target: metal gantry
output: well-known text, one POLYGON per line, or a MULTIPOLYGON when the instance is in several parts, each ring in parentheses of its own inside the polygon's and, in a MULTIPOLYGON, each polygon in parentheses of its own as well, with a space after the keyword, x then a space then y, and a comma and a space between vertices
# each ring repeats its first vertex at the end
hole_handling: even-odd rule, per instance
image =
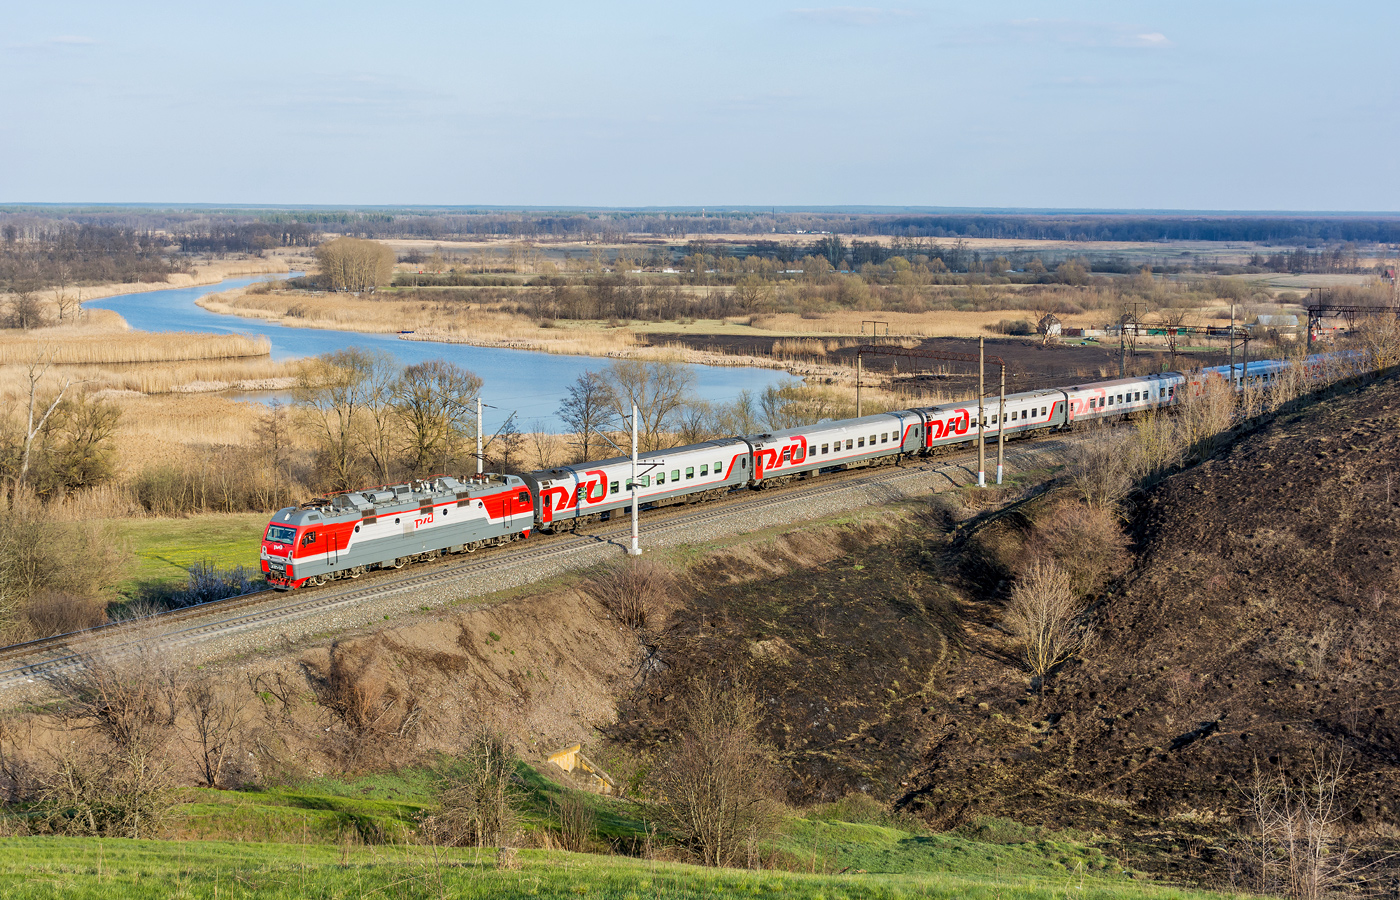
POLYGON ((1307 306, 1307 345, 1310 352, 1317 331, 1325 318, 1337 318, 1345 320, 1348 330, 1353 330, 1358 320, 1384 313, 1400 316, 1400 305, 1386 305, 1366 306, 1328 303, 1323 298, 1322 289, 1317 289, 1318 302, 1307 306))

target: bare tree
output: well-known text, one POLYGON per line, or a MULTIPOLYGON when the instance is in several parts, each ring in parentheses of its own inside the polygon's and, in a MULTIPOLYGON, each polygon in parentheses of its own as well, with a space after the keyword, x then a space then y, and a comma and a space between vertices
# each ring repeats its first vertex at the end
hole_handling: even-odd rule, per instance
POLYGON ((643 450, 658 450, 666 442, 664 433, 676 425, 675 420, 690 398, 695 376, 688 367, 678 362, 630 360, 617 360, 609 367, 606 376, 614 397, 613 410, 618 417, 631 414, 633 404, 638 410, 639 442, 643 450))
POLYGON ((598 372, 586 371, 568 386, 566 396, 559 408, 557 414, 578 438, 579 459, 590 460, 599 443, 598 435, 607 429, 615 419, 616 398, 608 381, 598 372))
POLYGON ((5 323, 8 327, 26 330, 43 327, 46 323, 43 305, 36 291, 29 288, 17 290, 11 297, 5 323))
POLYGON ((372 469, 374 477, 381 483, 386 483, 398 477, 397 460, 400 443, 398 433, 401 422, 394 404, 394 387, 399 376, 397 364, 388 354, 377 352, 371 355, 371 363, 365 370, 361 387, 365 401, 360 427, 357 431, 358 442, 372 469))
POLYGON ((391 280, 395 258, 392 249, 380 242, 347 237, 341 237, 319 245, 314 252, 320 271, 320 277, 330 291, 372 292, 379 286, 388 284, 391 280))
POLYGON ((35 360, 30 363, 26 370, 26 378, 28 383, 27 398, 27 415, 20 464, 14 482, 13 494, 19 495, 29 474, 34 442, 73 383, 71 379, 64 379, 53 399, 43 411, 39 412, 42 403, 39 399, 39 385, 52 365, 52 351, 43 348, 35 360))
POLYGON ((1340 824, 1350 812, 1338 795, 1347 772, 1341 753, 1313 755, 1305 772, 1292 774, 1282 767, 1272 774, 1261 771, 1256 760, 1250 783, 1245 787, 1246 813, 1254 832, 1245 842, 1253 870, 1255 890, 1306 900, 1319 900, 1343 885, 1355 872, 1355 857, 1349 850, 1337 848, 1340 824))
POLYGON ((294 400, 319 446, 322 468, 328 472, 332 489, 350 490, 359 486, 359 461, 356 454, 358 433, 369 406, 375 399, 375 372, 381 371, 392 362, 386 354, 353 348, 321 355, 307 362, 300 375, 294 393, 294 400))
POLYGON ((406 429, 407 460, 410 470, 416 475, 442 470, 466 442, 475 437, 475 419, 471 411, 483 381, 472 372, 445 360, 435 359, 407 367, 393 386, 394 409, 406 429))
POLYGON ((1054 562, 1034 562, 1019 578, 1013 589, 1004 614, 1004 620, 1010 632, 1021 641, 1025 661, 1037 679, 1042 679, 1057 666, 1086 647, 1092 633, 1087 623, 1083 621, 1084 605, 1075 594, 1068 574, 1054 562))
POLYGON ((204 673, 192 679, 185 691, 184 706, 190 719, 192 734, 184 739, 187 752, 189 752, 205 784, 210 787, 220 787, 230 758, 237 748, 237 736, 243 724, 241 712, 236 701, 221 689, 221 679, 209 673, 204 673))
POLYGON ((771 750, 759 736, 762 706, 748 686, 730 681, 704 680, 691 683, 677 705, 678 720, 669 748, 652 773, 652 800, 644 805, 645 812, 705 866, 755 865, 760 844, 772 835, 779 820, 771 795, 776 784, 771 750))
POLYGON ((549 423, 536 419, 530 424, 529 440, 530 450, 534 461, 533 465, 538 469, 545 469, 555 465, 558 460, 561 442, 559 435, 549 431, 549 423))
POLYGON ((514 784, 516 761, 502 736, 483 730, 473 735, 461 757, 461 769, 455 773, 451 784, 440 796, 441 807, 425 824, 438 840, 448 846, 505 847, 513 842, 520 828, 520 809, 523 799, 514 784))

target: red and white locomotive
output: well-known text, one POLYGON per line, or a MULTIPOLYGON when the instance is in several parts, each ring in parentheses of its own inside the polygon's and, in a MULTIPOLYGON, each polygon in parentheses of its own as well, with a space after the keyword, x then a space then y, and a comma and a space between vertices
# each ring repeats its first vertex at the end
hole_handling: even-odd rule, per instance
MULTIPOLYGON (((637 502, 642 509, 712 499, 739 489, 755 489, 828 471, 896 462, 932 452, 934 448, 976 440, 980 431, 986 439, 1070 426, 1076 422, 1107 419, 1174 405, 1210 379, 1229 379, 1235 388, 1270 382, 1291 363, 1261 360, 1242 365, 1209 368, 1193 376, 1164 373, 1007 395, 1003 412, 999 396, 981 401, 968 401, 820 423, 761 434, 710 441, 638 455, 637 502)), ((400 567, 408 562, 508 543, 537 531, 554 533, 631 510, 633 464, 628 456, 534 471, 523 476, 488 474, 461 480, 447 476, 337 495, 279 511, 270 522, 262 544, 262 569, 268 582, 281 590, 323 584, 335 578, 356 578, 370 569, 400 567)), ((1325 358, 1309 357, 1309 371, 1325 358)))

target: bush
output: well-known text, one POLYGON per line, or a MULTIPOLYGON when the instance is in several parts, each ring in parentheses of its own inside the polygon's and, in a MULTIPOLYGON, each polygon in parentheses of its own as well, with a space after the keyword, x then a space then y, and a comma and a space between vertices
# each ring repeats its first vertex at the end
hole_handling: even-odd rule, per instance
POLYGON ((501 736, 482 731, 472 738, 462 759, 463 766, 450 774, 450 785, 440 793, 440 810, 424 820, 425 829, 435 842, 447 846, 503 847, 513 843, 520 829, 520 808, 524 799, 514 783, 516 760, 501 736))
POLYGON ((669 600, 675 588, 674 580, 667 568, 656 562, 630 556, 620 562, 610 565, 584 583, 583 590, 598 601, 624 625, 635 630, 644 629, 669 600))
POLYGON ((31 637, 36 639, 55 635, 66 634, 101 625, 107 621, 107 603, 103 599, 79 595, 60 590, 44 589, 33 595, 25 606, 24 613, 27 620, 31 637))
POLYGON ((1127 551, 1127 540, 1118 517, 1112 510, 1103 506, 1089 506, 1070 501, 1056 504, 1040 513, 1036 518, 1027 541, 1040 561, 1053 562, 1069 576, 1072 589, 1077 596, 1084 596, 1098 590, 1106 579, 1123 571, 1130 561, 1127 551))
POLYGON ((642 807, 649 817, 705 866, 753 865, 758 861, 761 845, 773 835, 780 820, 776 805, 769 799, 776 784, 771 749, 758 737, 762 706, 746 685, 707 680, 691 683, 677 705, 678 721, 668 749, 652 774, 651 794, 655 798, 642 807))
POLYGON ((72 611, 83 610, 75 619, 85 621, 98 618, 97 608, 106 601, 124 566, 125 554, 106 530, 97 526, 54 523, 44 518, 42 509, 19 505, 0 519, 0 639, 15 641, 38 636, 28 615, 33 608, 41 625, 58 627, 76 620, 68 618, 70 612, 55 608, 56 599, 49 592, 82 599, 72 611))
POLYGON ((171 607, 182 607, 239 596, 251 592, 254 588, 254 581, 242 565, 237 565, 230 569, 221 569, 208 560, 187 567, 187 584, 185 589, 173 595, 170 599, 171 607))
POLYGON ((1028 336, 1036 333, 1034 325, 1026 320, 1012 320, 1002 319, 991 330, 997 333, 1013 336, 1028 336))

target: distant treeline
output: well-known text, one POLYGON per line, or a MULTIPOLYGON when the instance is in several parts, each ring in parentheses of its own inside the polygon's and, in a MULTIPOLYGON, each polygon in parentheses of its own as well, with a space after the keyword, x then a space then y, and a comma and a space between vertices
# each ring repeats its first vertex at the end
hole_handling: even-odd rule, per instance
POLYGON ((172 236, 180 251, 188 253, 256 253, 279 247, 312 247, 321 240, 321 230, 305 223, 293 222, 254 222, 245 224, 223 223, 211 223, 186 229, 176 228, 172 236))
POLYGON ((47 228, 29 227, 22 229, 13 222, 0 226, 0 291, 19 292, 95 282, 162 282, 178 268, 165 258, 165 240, 149 232, 131 228, 88 225, 54 224, 47 228))
POLYGON ((445 240, 457 237, 568 238, 616 242, 637 234, 672 240, 683 235, 828 233, 934 239, 981 238, 1029 240, 1149 242, 1168 241, 1250 242, 1289 246, 1400 242, 1400 216, 996 212, 976 213, 892 213, 869 211, 635 209, 605 210, 500 210, 451 208, 295 209, 166 209, 135 207, 0 207, 0 224, 67 223, 163 232, 172 236, 183 250, 206 252, 255 252, 273 247, 313 245, 322 233, 370 238, 409 238, 445 240))

